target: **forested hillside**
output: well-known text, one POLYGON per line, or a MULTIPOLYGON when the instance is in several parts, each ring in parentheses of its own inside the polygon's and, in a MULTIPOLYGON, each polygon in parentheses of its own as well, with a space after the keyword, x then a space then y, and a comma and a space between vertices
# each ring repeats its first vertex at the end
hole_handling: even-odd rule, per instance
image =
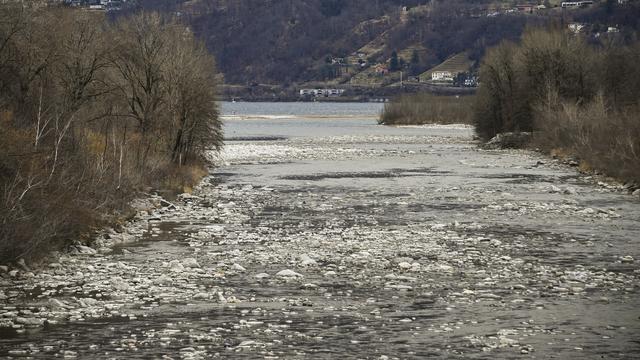
POLYGON ((621 6, 615 1, 601 1, 588 8, 565 11, 558 7, 559 2, 539 1, 540 9, 517 8, 518 1, 464 0, 238 0, 193 1, 171 0, 139 0, 139 7, 149 10, 159 10, 167 14, 175 14, 186 22, 215 55, 227 84, 298 84, 319 81, 341 84, 373 77, 377 74, 402 70, 406 76, 417 76, 455 54, 465 52, 476 65, 487 47, 494 46, 503 39, 518 40, 525 27, 547 24, 551 22, 566 24, 576 21, 596 24, 595 31, 606 31, 609 26, 622 27, 623 33, 628 29, 637 29, 640 16, 637 1, 621 6), (391 60, 393 56, 399 56, 396 63, 391 60))

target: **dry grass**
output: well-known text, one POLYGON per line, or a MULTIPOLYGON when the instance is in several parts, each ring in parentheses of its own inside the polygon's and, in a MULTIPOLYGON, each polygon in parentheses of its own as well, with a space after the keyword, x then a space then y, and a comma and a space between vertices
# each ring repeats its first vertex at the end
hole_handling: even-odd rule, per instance
POLYGON ((535 140, 538 147, 549 150, 553 154, 577 156, 580 160, 580 169, 586 172, 597 171, 622 180, 640 182, 640 120, 640 107, 628 108, 620 112, 612 111, 607 108, 603 97, 599 96, 592 102, 584 106, 563 103, 555 109, 538 112, 536 118, 536 127, 540 130, 536 132, 535 140), (561 151, 556 150, 561 147, 561 151))
POLYGON ((471 106, 473 101, 471 96, 438 96, 430 94, 413 94, 401 96, 386 104, 380 116, 379 123, 386 125, 410 125, 433 124, 452 124, 456 123, 469 124, 472 122, 472 110, 471 106))

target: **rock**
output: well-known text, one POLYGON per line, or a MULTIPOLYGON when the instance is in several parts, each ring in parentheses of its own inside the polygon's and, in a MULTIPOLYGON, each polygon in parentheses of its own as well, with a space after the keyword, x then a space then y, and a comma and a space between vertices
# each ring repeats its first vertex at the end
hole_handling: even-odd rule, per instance
POLYGON ((164 274, 162 275, 161 275, 155 279, 154 279, 153 283, 157 285, 168 285, 172 283, 174 281, 170 277, 164 274))
POLYGON ((200 293, 198 293, 193 296, 193 299, 200 300, 204 299, 208 299, 210 298, 210 294, 202 292, 200 293))
POLYGON ((328 277, 336 276, 338 274, 334 271, 328 271, 324 273, 323 276, 328 277))
POLYGON ((184 265, 177 260, 172 260, 169 264, 170 271, 175 272, 180 272, 184 271, 185 268, 184 265))
POLYGON ((78 303, 84 307, 88 307, 95 306, 99 304, 99 302, 97 299, 91 298, 81 298, 83 299, 78 299, 78 303))
POLYGON ((231 268, 233 270, 239 272, 244 272, 247 270, 244 267, 236 263, 234 263, 231 268))
POLYGON ((276 276, 281 277, 291 278, 294 277, 303 277, 303 275, 289 269, 285 269, 277 273, 276 276))
POLYGON ((313 266, 317 265, 317 262, 308 255, 306 254, 304 254, 300 256, 301 265, 304 266, 313 266))
POLYGON ((49 303, 52 309, 58 310, 59 309, 67 309, 71 307, 62 301, 57 299, 49 299, 49 303))
POLYGON ((9 267, 7 266, 2 265, 1 267, 0 265, 0 272, 3 273, 7 273, 9 271, 9 267))
POLYGON ((412 265, 411 263, 407 262, 400 262, 398 265, 398 267, 404 270, 406 270, 411 269, 412 265))
POLYGON ((640 189, 636 189, 638 190, 633 191, 632 195, 635 196, 640 196, 640 189))
POLYGON ((75 248, 78 254, 87 255, 94 255, 98 252, 96 250, 90 247, 82 245, 76 245, 75 248))
POLYGON ((187 258, 183 260, 182 261, 182 265, 187 268, 199 268, 200 266, 200 265, 195 258, 187 258))
POLYGON ((560 193, 562 190, 558 187, 554 185, 551 185, 549 189, 549 193, 560 193))
POLYGON ((626 263, 630 263, 634 262, 634 258, 631 256, 624 256, 620 258, 621 262, 626 263))
POLYGON ((26 272, 32 271, 31 270, 26 264, 25 260, 22 258, 20 258, 17 262, 18 267, 22 270, 26 272))
POLYGON ((128 283, 121 278, 120 277, 116 277, 111 280, 111 285, 113 289, 121 291, 128 291, 132 288, 131 287, 128 283))
POLYGON ((564 191, 563 190, 564 194, 572 195, 576 195, 577 193, 576 189, 572 187, 567 187, 564 191))
POLYGON ((43 324, 43 320, 36 318, 31 318, 17 317, 15 320, 16 323, 29 326, 39 326, 43 324))
POLYGON ((506 133, 502 133, 497 135, 484 145, 485 148, 490 149, 522 148, 530 142, 533 133, 527 132, 508 132, 506 133))
POLYGON ((255 278, 262 279, 269 278, 270 276, 269 274, 265 273, 260 273, 254 276, 257 277, 255 278))

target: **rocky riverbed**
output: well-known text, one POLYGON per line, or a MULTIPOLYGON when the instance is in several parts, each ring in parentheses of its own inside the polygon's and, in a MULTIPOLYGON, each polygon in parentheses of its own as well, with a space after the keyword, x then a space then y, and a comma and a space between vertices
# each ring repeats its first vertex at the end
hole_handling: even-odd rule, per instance
POLYGON ((603 183, 533 152, 478 149, 468 127, 385 128, 366 120, 343 121, 319 119, 292 124, 290 120, 231 120, 227 134, 234 138, 216 160, 219 166, 190 194, 184 194, 170 204, 157 197, 138 202, 139 215, 121 231, 106 230, 91 247, 77 246, 43 269, 0 267, 0 357, 153 358, 365 358, 380 359, 440 357, 497 358, 634 358, 640 353, 640 236, 640 200, 617 186, 603 183))

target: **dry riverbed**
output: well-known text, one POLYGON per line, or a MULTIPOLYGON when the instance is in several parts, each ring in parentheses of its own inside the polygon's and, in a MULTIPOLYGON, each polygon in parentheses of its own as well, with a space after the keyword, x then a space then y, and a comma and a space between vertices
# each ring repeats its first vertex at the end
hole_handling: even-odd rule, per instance
POLYGON ((149 198, 161 206, 140 213, 122 232, 106 231, 91 248, 80 246, 39 271, 0 269, 0 357, 157 358, 364 358, 380 359, 440 357, 499 358, 631 358, 640 352, 640 249, 640 200, 615 186, 603 184, 537 154, 520 151, 480 151, 471 140, 471 129, 462 127, 383 128, 366 121, 310 120, 292 131, 284 121, 261 120, 259 133, 234 119, 236 141, 229 142, 217 162, 221 165, 190 195, 183 195, 171 205, 149 198))

